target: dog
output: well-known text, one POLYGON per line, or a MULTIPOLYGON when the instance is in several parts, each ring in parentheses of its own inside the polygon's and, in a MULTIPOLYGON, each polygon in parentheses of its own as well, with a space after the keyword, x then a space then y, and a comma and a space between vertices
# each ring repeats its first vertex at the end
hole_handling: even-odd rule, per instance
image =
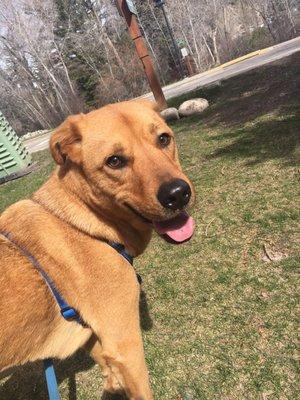
POLYGON ((135 257, 143 253, 150 240, 154 228, 165 239, 174 243, 183 243, 193 235, 194 221, 185 210, 194 203, 195 194, 193 185, 181 169, 173 132, 161 117, 153 103, 140 100, 107 105, 98 110, 68 117, 54 132, 50 140, 50 149, 57 167, 45 184, 29 199, 20 201, 9 207, 0 217, 0 370, 32 361, 53 358, 65 359, 83 346, 101 367, 105 379, 104 388, 105 393, 124 393, 131 400, 153 400, 145 359, 139 321, 139 299, 140 289, 135 272, 130 263, 108 244, 115 243, 123 245, 127 253, 135 257), (80 315, 85 324, 80 324, 75 320, 67 321, 61 316, 59 308, 43 276, 33 265, 33 257, 52 280, 63 297, 80 315))

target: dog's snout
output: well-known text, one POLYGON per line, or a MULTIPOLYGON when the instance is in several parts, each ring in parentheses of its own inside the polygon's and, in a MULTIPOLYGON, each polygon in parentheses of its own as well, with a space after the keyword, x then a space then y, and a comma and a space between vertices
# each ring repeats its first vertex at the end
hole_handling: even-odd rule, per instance
POLYGON ((188 203, 190 199, 191 195, 191 189, 188 183, 181 179, 175 179, 168 182, 163 183, 159 188, 158 192, 157 197, 162 206, 169 209, 174 210, 179 210, 184 208, 188 203))

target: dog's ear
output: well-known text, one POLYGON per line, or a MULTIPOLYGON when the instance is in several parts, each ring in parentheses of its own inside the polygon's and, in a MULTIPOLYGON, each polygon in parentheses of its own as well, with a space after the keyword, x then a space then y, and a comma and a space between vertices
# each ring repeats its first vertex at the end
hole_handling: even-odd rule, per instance
POLYGON ((154 101, 152 101, 144 99, 139 99, 137 100, 133 100, 137 103, 145 107, 153 110, 157 112, 161 111, 160 110, 160 108, 158 104, 154 101))
POLYGON ((79 124, 83 117, 83 113, 78 115, 69 116, 54 132, 51 137, 50 142, 50 149, 53 157, 57 164, 63 165, 68 159, 77 164, 80 164, 82 160, 81 147, 82 136, 80 131, 79 124))

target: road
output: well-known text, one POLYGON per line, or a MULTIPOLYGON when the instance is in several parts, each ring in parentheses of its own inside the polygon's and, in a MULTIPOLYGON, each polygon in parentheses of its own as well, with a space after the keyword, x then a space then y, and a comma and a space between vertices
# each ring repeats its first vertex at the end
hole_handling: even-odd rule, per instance
MULTIPOLYGON (((288 56, 299 51, 300 49, 300 37, 291 40, 274 46, 270 48, 262 50, 259 54, 245 56, 208 71, 201 73, 164 87, 163 91, 167 99, 187 93, 203 86, 238 75, 250 70, 264 65, 288 56)), ((26 146, 31 153, 48 148, 50 133, 46 133, 46 134, 24 141, 26 146)), ((153 99, 152 92, 140 97, 145 98, 153 99)))
MULTIPOLYGON (((236 60, 238 62, 232 61, 214 69, 198 74, 175 83, 164 87, 163 91, 167 99, 187 93, 200 87, 208 85, 220 80, 228 79, 229 78, 280 59, 288 56, 300 50, 300 37, 291 40, 261 51, 261 54, 255 55, 249 58, 240 61, 236 60)), ((145 98, 153 99, 152 92, 140 97, 145 98)))

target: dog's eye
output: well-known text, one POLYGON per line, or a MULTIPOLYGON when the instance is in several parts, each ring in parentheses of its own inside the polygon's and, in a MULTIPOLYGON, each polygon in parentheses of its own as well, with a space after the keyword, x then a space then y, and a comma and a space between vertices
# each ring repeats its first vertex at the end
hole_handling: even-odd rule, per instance
POLYGON ((126 164, 126 160, 124 157, 115 155, 111 155, 107 160, 106 163, 110 168, 117 169, 124 167, 126 164))
POLYGON ((165 133, 158 136, 158 142, 161 147, 165 147, 168 146, 171 140, 171 136, 169 134, 165 133))

